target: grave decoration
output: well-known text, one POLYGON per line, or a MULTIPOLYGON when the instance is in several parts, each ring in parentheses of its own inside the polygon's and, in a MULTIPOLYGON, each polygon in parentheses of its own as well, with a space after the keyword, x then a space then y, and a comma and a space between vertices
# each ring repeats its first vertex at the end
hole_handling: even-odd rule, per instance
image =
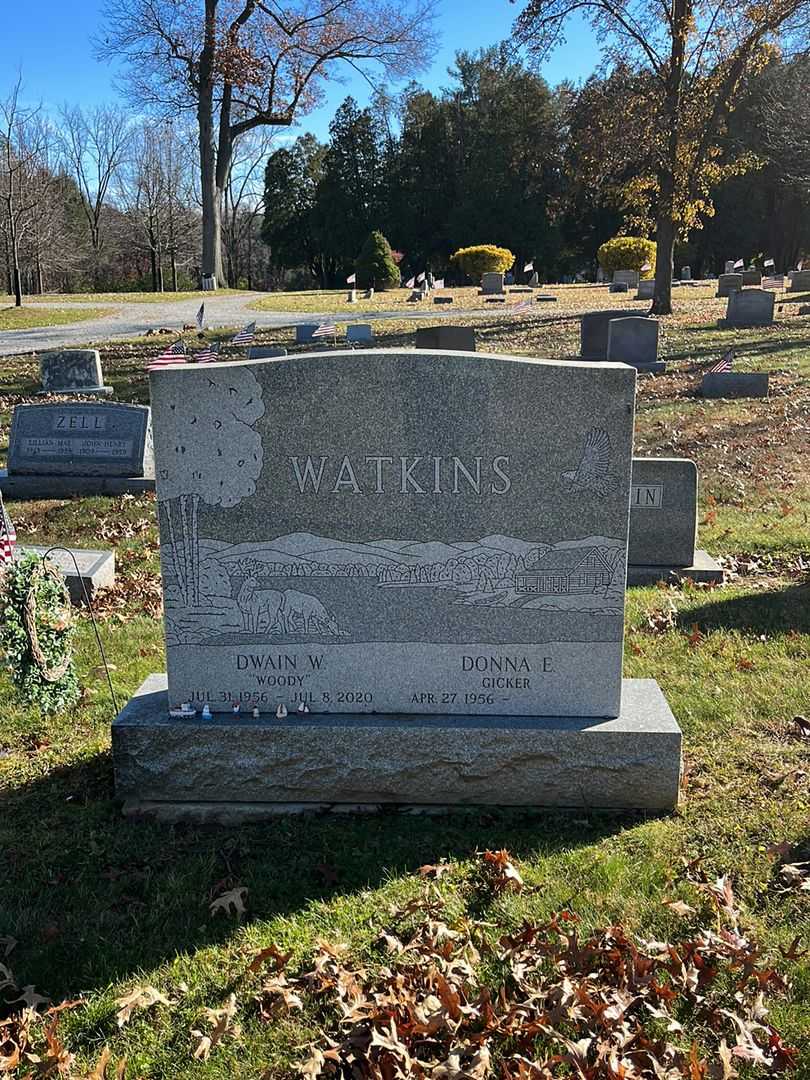
POLYGON ((31 553, 6 566, 0 578, 0 604, 4 617, 0 625, 0 647, 13 685, 20 699, 25 705, 38 708, 44 713, 60 712, 74 705, 79 699, 80 689, 73 658, 73 641, 75 630, 69 594, 63 577, 52 563, 38 555, 31 553))

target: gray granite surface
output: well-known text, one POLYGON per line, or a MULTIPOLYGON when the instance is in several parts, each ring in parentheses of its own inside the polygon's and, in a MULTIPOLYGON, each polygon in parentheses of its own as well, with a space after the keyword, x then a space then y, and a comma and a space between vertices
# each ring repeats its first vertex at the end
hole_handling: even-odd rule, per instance
POLYGON ((681 732, 655 680, 624 680, 621 715, 611 720, 461 715, 392 715, 328 714, 290 715, 286 719, 214 716, 213 720, 169 718, 165 675, 151 675, 113 723, 112 738, 117 796, 130 804, 165 804, 168 814, 182 805, 332 804, 515 805, 670 810, 678 803, 681 764, 681 732))
POLYGON ((702 378, 701 391, 703 398, 734 398, 767 397, 769 392, 769 373, 755 372, 751 373, 735 372, 706 373, 702 378))
POLYGON ((474 327, 446 325, 432 327, 421 327, 416 330, 415 343, 415 348, 422 350, 442 350, 476 352, 476 339, 474 327))
POLYGON ((115 582, 115 552, 111 550, 102 550, 63 548, 52 549, 48 547, 31 545, 18 545, 16 549, 18 557, 31 552, 41 555, 48 553, 48 558, 64 575, 72 603, 80 606, 85 600, 85 591, 91 600, 98 589, 112 587, 115 582))
POLYGON ((641 370, 654 366, 658 361, 659 326, 658 319, 641 316, 630 316, 611 320, 608 325, 607 361, 628 364, 641 370))
POLYGON ((689 566, 693 564, 697 530, 698 475, 695 463, 689 459, 645 458, 633 457, 632 469, 631 507, 628 563, 664 566, 689 566))
POLYGON ((66 349, 61 351, 44 353, 40 357, 40 376, 43 392, 53 394, 95 394, 107 396, 112 393, 111 388, 104 386, 99 351, 91 349, 66 349))
POLYGON ((636 317, 644 313, 639 309, 611 309, 585 313, 580 316, 580 359, 591 361, 606 361, 607 355, 609 325, 612 320, 625 317, 636 317))
POLYGON ((725 325, 729 327, 744 327, 767 326, 772 324, 774 317, 775 295, 773 291, 751 288, 747 288, 742 290, 733 292, 728 297, 725 325))

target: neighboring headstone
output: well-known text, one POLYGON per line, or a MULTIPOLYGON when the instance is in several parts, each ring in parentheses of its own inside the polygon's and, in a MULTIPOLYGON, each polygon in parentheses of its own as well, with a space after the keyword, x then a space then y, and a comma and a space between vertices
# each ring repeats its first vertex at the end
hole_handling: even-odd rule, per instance
POLYGON ((647 584, 676 577, 705 582, 723 582, 723 569, 706 551, 696 550, 698 481, 696 464, 688 459, 634 458, 632 465, 631 507, 628 558, 628 585, 647 584))
POLYGON ((346 336, 346 341, 350 343, 363 344, 373 344, 375 339, 373 329, 370 324, 363 324, 358 323, 347 325, 346 336))
POLYGON ((613 282, 609 287, 609 292, 614 294, 623 293, 627 293, 629 290, 629 285, 625 282, 613 282))
POLYGON ((150 409, 146 406, 85 402, 66 404, 21 404, 14 408, 9 442, 8 471, 0 469, 0 488, 5 496, 16 498, 58 498, 72 495, 136 493, 155 489, 150 409))
POLYGON ((736 273, 728 273, 719 276, 716 297, 721 298, 730 296, 732 292, 741 290, 743 286, 743 275, 736 273))
POLYGON ((682 267, 680 277, 682 282, 688 282, 692 280, 691 266, 686 266, 682 267))
POLYGON ((678 802, 681 734, 655 683, 621 679, 635 374, 623 365, 570 364, 514 357, 386 350, 293 356, 283 361, 164 368, 150 377, 155 418, 168 674, 150 678, 112 726, 116 786, 130 813, 147 804, 379 803, 501 803, 666 808, 678 802), (169 716, 169 707, 185 701, 211 710, 213 718, 169 716))
POLYGON ((48 553, 48 558, 61 572, 64 576, 72 604, 80 607, 85 601, 85 592, 91 602, 99 589, 112 587, 115 583, 115 552, 111 550, 100 550, 64 548, 59 547, 55 549, 42 546, 18 545, 15 550, 16 557, 21 557, 25 554, 34 553, 41 555, 48 553))
POLYGON ((537 303, 554 303, 558 302, 558 298, 556 296, 548 294, 538 294, 535 299, 537 303))
POLYGON ((202 291, 215 291, 217 288, 217 281, 215 275, 202 275, 201 282, 202 291))
POLYGON ((248 359, 254 360, 259 359, 265 359, 281 357, 287 355, 287 349, 283 347, 269 346, 250 346, 248 349, 248 359))
POLYGON ((605 361, 607 356, 608 330, 610 321, 616 319, 624 317, 637 317, 640 313, 638 309, 605 309, 597 311, 585 313, 580 316, 580 359, 595 361, 605 361))
POLYGON ((640 276, 639 271, 633 270, 617 270, 613 272, 612 284, 626 284, 628 287, 637 288, 640 276))
POLYGON ((313 332, 317 329, 319 324, 296 324, 296 331, 295 344, 302 344, 311 343, 313 339, 313 332))
POLYGON ((40 358, 40 375, 43 394, 99 396, 111 396, 114 388, 104 385, 99 351, 90 349, 66 349, 42 354, 40 358))
POLYGON ((665 362, 658 360, 659 326, 658 320, 646 317, 631 316, 612 320, 608 327, 607 361, 628 364, 640 371, 662 373, 666 370, 665 362))
POLYGON ((732 398, 767 397, 769 392, 769 373, 717 372, 704 374, 700 390, 704 398, 732 398))
POLYGON ((761 270, 750 268, 742 271, 743 287, 758 286, 761 284, 762 276, 761 270))
POLYGON ((492 296, 483 298, 485 303, 494 304, 505 304, 506 301, 505 296, 492 296))
POLYGON ((420 289, 414 289, 411 293, 407 300, 408 303, 415 303, 424 300, 424 295, 420 289))
POLYGON ((810 270, 804 270, 800 271, 793 271, 789 281, 788 292, 810 292, 810 270))
POLYGON ((637 293, 635 299, 638 300, 651 300, 654 298, 655 284, 655 279, 643 279, 639 281, 637 293))
POLYGON ((348 291, 347 302, 352 304, 357 303, 357 292, 356 288, 352 288, 348 291))
POLYGON ((451 296, 438 296, 434 297, 433 301, 435 305, 442 305, 451 304, 454 302, 454 298, 451 296))
POLYGON ((735 273, 735 260, 728 260, 725 262, 724 273, 727 275, 735 273))
POLYGON ((422 350, 476 352, 476 341, 474 328, 463 326, 444 325, 442 326, 418 328, 416 332, 415 348, 422 350))
POLYGON ((369 287, 364 294, 364 299, 374 299, 375 291, 373 287, 369 287))
POLYGON ((531 276, 529 282, 529 286, 535 288, 539 286, 539 276, 537 271, 534 271, 531 276))
POLYGON ((484 295, 494 295, 504 293, 504 273, 487 272, 482 275, 481 286, 481 290, 484 295))
POLYGON ((774 315, 775 292, 752 288, 733 292, 728 297, 726 318, 721 323, 728 327, 743 327, 766 326, 773 324, 774 315))

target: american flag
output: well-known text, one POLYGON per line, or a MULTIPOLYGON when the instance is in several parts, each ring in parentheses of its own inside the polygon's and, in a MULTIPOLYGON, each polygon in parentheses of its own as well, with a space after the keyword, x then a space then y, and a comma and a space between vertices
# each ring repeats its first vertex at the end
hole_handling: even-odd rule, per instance
POLYGON ((775 261, 771 258, 764 260, 763 266, 766 268, 771 268, 775 266, 775 261))
POLYGON ((14 526, 4 506, 1 493, 0 495, 0 567, 9 564, 13 562, 14 546, 16 542, 16 534, 14 526))
POLYGON ((733 263, 733 270, 744 269, 744 259, 739 259, 733 263))
POLYGON ((219 350, 220 346, 218 342, 205 345, 202 350, 194 354, 193 361, 199 364, 215 362, 218 358, 219 350))
POLYGON ((205 305, 203 301, 196 315, 196 323, 199 330, 202 331, 204 325, 205 313, 205 305))
POLYGON ((416 278, 412 277, 406 281, 404 287, 412 289, 415 287, 415 279, 416 278))
POLYGON ((524 313, 532 310, 532 301, 526 300, 510 307, 511 314, 524 313))
POLYGON ((640 273, 648 272, 652 270, 652 266, 649 262, 645 262, 640 268, 640 273))
POLYGON ((416 282, 421 284, 421 283, 425 281, 426 276, 426 272, 421 272, 416 278, 416 282))
POLYGON ((802 271, 803 267, 803 261, 799 261, 797 264, 796 270, 800 272, 802 271))
POLYGON ((356 272, 346 278, 346 284, 352 285, 356 283, 356 272))
POLYGON ((337 336, 337 327, 334 323, 326 322, 321 324, 313 331, 312 336, 313 340, 315 338, 331 336, 337 336))
POLYGON ((186 363, 186 347, 183 339, 179 339, 167 347, 162 353, 148 364, 147 369, 149 371, 158 370, 170 366, 184 364, 186 363))
POLYGON ((736 353, 731 347, 716 363, 709 368, 707 373, 727 373, 732 371, 732 366, 736 353))
POLYGON ((443 290, 445 287, 445 279, 444 278, 440 279, 435 279, 434 284, 434 288, 437 290, 443 290))
POLYGON ((524 274, 534 270, 534 264, 532 260, 524 265, 523 270, 524 274))
POLYGON ((230 342, 235 345, 248 345, 252 343, 255 337, 256 327, 255 320, 236 333, 230 342))
POLYGON ((761 288, 765 290, 771 290, 778 291, 784 289, 784 275, 773 275, 764 277, 761 282, 761 288))

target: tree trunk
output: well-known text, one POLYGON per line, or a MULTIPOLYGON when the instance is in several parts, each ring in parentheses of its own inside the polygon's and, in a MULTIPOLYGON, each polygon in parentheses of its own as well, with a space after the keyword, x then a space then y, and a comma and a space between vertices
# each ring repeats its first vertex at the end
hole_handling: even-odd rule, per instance
POLYGON ((672 283, 674 268, 674 226, 671 197, 665 206, 663 198, 659 207, 656 233, 656 265, 654 298, 652 312, 657 315, 672 314, 672 283))
POLYGON ((216 12, 218 0, 205 0, 205 15, 204 44, 199 63, 199 85, 197 107, 201 184, 202 216, 202 276, 214 275, 219 285, 223 278, 221 246, 221 192, 217 184, 217 164, 214 140, 214 66, 216 39, 216 12))
POLYGON ((178 290, 178 281, 176 257, 176 252, 173 247, 170 254, 171 262, 172 290, 175 294, 178 290))

